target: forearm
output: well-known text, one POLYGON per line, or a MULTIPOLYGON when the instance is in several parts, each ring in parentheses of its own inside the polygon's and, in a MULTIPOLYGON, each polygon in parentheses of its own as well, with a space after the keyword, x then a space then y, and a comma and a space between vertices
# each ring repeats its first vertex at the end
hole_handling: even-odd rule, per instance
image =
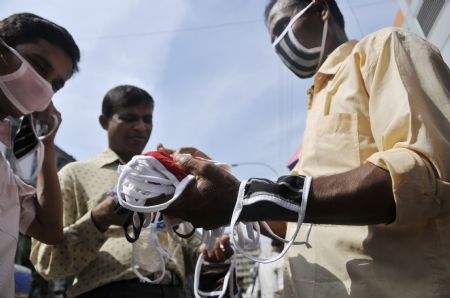
POLYGON ((61 190, 57 174, 56 161, 56 155, 55 146, 46 144, 44 158, 41 171, 38 173, 37 184, 37 193, 36 216, 27 233, 34 238, 45 243, 52 244, 56 244, 63 239, 63 206, 61 190))
MULTIPOLYGON (((282 238, 285 238, 287 229, 287 222, 285 221, 266 221, 267 224, 274 234, 282 238)), ((263 226, 261 226, 261 234, 268 237, 272 239, 274 239, 274 238, 267 229, 263 226)))
POLYGON ((306 221, 316 223, 342 224, 357 225, 365 225, 385 223, 386 224, 395 220, 395 203, 392 188, 391 178, 388 172, 369 163, 354 170, 341 174, 321 178, 313 179, 311 190, 311 197, 307 208, 306 221))
MULTIPOLYGON (((395 204, 392 191, 391 179, 388 172, 371 164, 367 164, 358 168, 348 172, 340 174, 312 179, 312 183, 307 204, 305 222, 329 224, 363 225, 385 223, 391 223, 395 218, 395 204)), ((247 221, 262 220, 278 220, 297 221, 299 213, 290 211, 268 202, 263 202, 250 205, 245 207, 239 220, 247 221)))

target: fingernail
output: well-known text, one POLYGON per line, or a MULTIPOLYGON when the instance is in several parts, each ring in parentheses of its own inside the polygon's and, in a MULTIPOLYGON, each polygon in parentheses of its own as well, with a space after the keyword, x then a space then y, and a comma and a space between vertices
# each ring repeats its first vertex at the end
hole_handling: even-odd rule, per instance
POLYGON ((187 161, 192 157, 190 154, 177 154, 175 158, 176 162, 177 162, 181 164, 183 164, 187 161))

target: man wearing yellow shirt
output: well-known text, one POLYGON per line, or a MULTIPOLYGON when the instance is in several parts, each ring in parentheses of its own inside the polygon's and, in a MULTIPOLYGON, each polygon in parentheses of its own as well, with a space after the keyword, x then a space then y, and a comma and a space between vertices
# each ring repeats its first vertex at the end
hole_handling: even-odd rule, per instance
MULTIPOLYGON (((152 130, 153 98, 144 90, 134 86, 122 85, 112 89, 105 95, 102 106, 102 113, 99 118, 99 122, 108 135, 108 148, 98 155, 90 159, 69 164, 58 172, 64 201, 64 238, 61 244, 53 246, 46 245, 37 241, 33 243, 31 259, 39 273, 47 279, 56 280, 74 276, 74 280, 67 290, 68 297, 181 297, 182 281, 184 274, 184 263, 181 251, 176 255, 177 264, 169 260, 166 264, 167 273, 160 284, 140 283, 131 269, 131 244, 125 239, 122 225, 126 215, 119 215, 114 212, 114 201, 107 193, 114 189, 118 179, 117 166, 128 162, 133 156, 141 153, 148 141, 152 130)), ((160 270, 159 257, 154 255, 157 250, 148 250, 149 268, 154 267, 156 272, 147 272, 155 280, 155 274, 160 270)))
MULTIPOLYGON (((397 28, 387 28, 369 35, 359 41, 349 41, 345 34, 343 18, 334 0, 272 0, 267 7, 268 26, 274 49, 288 68, 301 78, 315 76, 313 86, 308 92, 308 112, 301 156, 291 176, 282 176, 276 183, 255 179, 242 184, 228 173, 209 163, 180 154, 175 158, 187 167, 198 179, 166 213, 183 218, 198 226, 212 228, 229 223, 238 197, 244 205, 239 221, 274 220, 297 221, 298 213, 284 208, 267 200, 252 204, 261 193, 272 200, 296 207, 301 206, 302 194, 309 191, 305 222, 315 223, 310 239, 311 247, 301 246, 292 247, 287 257, 284 297, 450 297, 450 71, 435 47, 412 33, 397 28), (308 188, 309 176, 313 180, 308 188)), ((297 225, 290 222, 287 233, 288 239, 297 225)), ((303 240, 306 232, 302 229, 298 240, 303 240)))

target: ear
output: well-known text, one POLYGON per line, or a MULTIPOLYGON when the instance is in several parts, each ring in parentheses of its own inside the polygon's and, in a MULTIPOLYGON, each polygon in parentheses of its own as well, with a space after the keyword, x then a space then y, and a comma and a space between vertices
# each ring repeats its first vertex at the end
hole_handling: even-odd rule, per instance
POLYGON ((109 121, 108 117, 107 117, 103 114, 102 113, 99 117, 99 122, 103 129, 106 130, 108 129, 109 121))
POLYGON ((322 19, 324 22, 328 20, 329 22, 331 19, 332 14, 331 14, 329 9, 327 5, 326 5, 322 11, 322 19))
POLYGON ((331 15, 330 10, 326 1, 327 0, 315 0, 316 4, 320 5, 322 6, 321 17, 322 15, 322 19, 325 23, 326 20, 330 21, 331 17, 331 15))

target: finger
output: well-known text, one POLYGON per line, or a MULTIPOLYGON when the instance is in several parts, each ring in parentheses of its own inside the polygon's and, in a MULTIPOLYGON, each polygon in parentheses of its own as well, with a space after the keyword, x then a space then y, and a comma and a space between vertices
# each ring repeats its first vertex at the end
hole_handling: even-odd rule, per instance
POLYGON ((191 154, 179 154, 175 153, 174 156, 175 161, 182 165, 192 174, 196 176, 206 177, 212 181, 220 181, 223 177, 222 169, 216 166, 212 163, 206 160, 201 160, 193 158, 191 154))
POLYGON ((159 143, 157 146, 157 150, 163 152, 167 154, 172 155, 175 151, 174 149, 166 148, 163 144, 159 143))
POLYGON ((224 252, 222 247, 223 247, 219 242, 218 245, 214 247, 214 249, 213 251, 215 255, 215 261, 218 262, 222 262, 226 260, 227 258, 224 252))
POLYGON ((228 235, 224 235, 220 240, 220 247, 224 254, 226 259, 230 258, 234 253, 234 251, 230 243, 230 239, 228 235))
POLYGON ((207 257, 207 249, 205 244, 203 243, 202 243, 199 248, 200 253, 206 257, 207 257))
POLYGON ((206 159, 211 159, 210 157, 201 151, 193 147, 184 147, 179 149, 175 152, 178 153, 185 154, 189 154, 193 156, 200 157, 206 159))

